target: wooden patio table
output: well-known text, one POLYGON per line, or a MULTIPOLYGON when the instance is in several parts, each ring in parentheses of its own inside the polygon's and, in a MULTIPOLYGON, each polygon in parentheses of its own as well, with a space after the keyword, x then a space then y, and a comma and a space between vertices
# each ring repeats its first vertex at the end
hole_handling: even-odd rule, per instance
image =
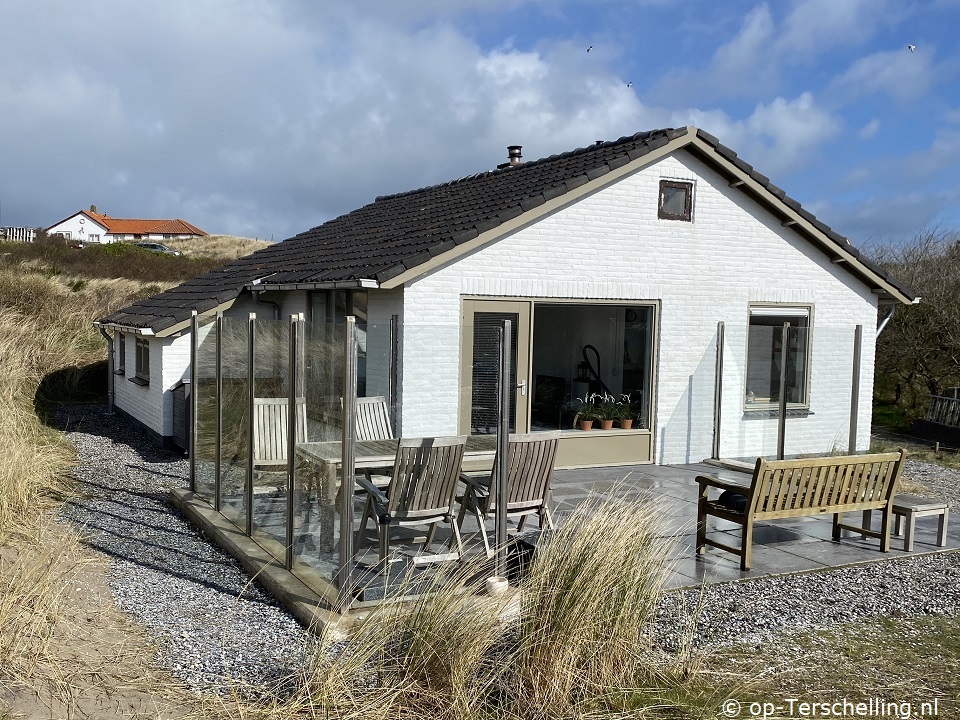
MULTIPOLYGON (((340 483, 339 479, 342 462, 342 443, 338 441, 308 442, 297 444, 297 457, 316 467, 315 482, 318 492, 321 535, 317 542, 322 551, 332 552, 334 543, 334 523, 336 515, 336 500, 340 483)), ((393 467, 399 442, 398 438, 377 440, 363 440, 355 442, 355 470, 367 469, 393 467)), ((468 435, 463 456, 463 461, 493 461, 496 453, 496 435, 468 435)))

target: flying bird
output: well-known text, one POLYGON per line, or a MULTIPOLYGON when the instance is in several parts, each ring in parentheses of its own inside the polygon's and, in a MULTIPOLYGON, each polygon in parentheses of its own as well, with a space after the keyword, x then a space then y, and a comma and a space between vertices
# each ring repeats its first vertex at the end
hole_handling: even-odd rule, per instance
POLYGON ((629 88, 632 87, 632 81, 628 81, 625 86, 629 88))
POLYGON ((593 47, 591 44, 586 50, 586 52, 590 53, 593 48, 593 47))
POLYGON ((912 54, 915 51, 916 47, 915 45, 909 44, 908 43, 907 48, 912 54))

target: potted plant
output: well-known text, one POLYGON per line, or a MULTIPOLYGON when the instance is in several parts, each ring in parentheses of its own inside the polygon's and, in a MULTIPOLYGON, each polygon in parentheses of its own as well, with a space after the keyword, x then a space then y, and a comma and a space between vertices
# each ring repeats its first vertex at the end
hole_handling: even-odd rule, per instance
POLYGON ((616 403, 614 411, 614 417, 618 422, 621 429, 631 429, 633 420, 630 404, 631 399, 629 394, 623 394, 620 401, 616 403))
POLYGON ((606 430, 612 429, 613 422, 617 417, 617 407, 618 403, 615 401, 614 397, 608 394, 604 394, 600 402, 597 407, 601 429, 606 430))
POLYGON ((581 404, 573 421, 575 426, 579 424, 580 429, 584 431, 592 429, 593 422, 600 419, 599 407, 594 402, 596 395, 592 394, 582 398, 578 398, 581 404))

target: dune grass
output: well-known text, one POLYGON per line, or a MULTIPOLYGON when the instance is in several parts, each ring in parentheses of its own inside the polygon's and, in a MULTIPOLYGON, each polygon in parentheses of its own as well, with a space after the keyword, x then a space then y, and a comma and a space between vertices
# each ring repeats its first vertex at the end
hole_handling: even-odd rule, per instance
POLYGON ((51 634, 62 616, 62 593, 80 560, 76 540, 51 524, 50 511, 70 492, 69 473, 75 461, 74 453, 59 433, 44 424, 38 414, 49 400, 69 400, 79 378, 87 377, 86 369, 106 357, 105 342, 91 324, 92 320, 141 296, 161 290, 163 285, 120 279, 77 278, 40 269, 33 263, 10 264, 9 258, 0 270, 0 417, 0 658, 0 686, 43 684, 52 696, 69 695, 70 685, 62 680, 73 671, 57 664, 50 650, 51 634), (42 384, 54 374, 60 382, 42 384))
POLYGON ((180 251, 188 258, 207 258, 226 261, 240 258, 271 245, 270 241, 226 235, 208 235, 203 237, 179 240, 169 240, 164 242, 167 246, 180 251))

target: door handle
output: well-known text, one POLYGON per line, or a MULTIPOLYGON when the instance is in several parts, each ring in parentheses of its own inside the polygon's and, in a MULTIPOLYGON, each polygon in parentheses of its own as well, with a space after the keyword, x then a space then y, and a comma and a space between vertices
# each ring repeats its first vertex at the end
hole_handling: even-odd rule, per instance
POLYGON ((520 390, 521 396, 526 396, 527 384, 527 380, 523 378, 517 386, 520 390))

